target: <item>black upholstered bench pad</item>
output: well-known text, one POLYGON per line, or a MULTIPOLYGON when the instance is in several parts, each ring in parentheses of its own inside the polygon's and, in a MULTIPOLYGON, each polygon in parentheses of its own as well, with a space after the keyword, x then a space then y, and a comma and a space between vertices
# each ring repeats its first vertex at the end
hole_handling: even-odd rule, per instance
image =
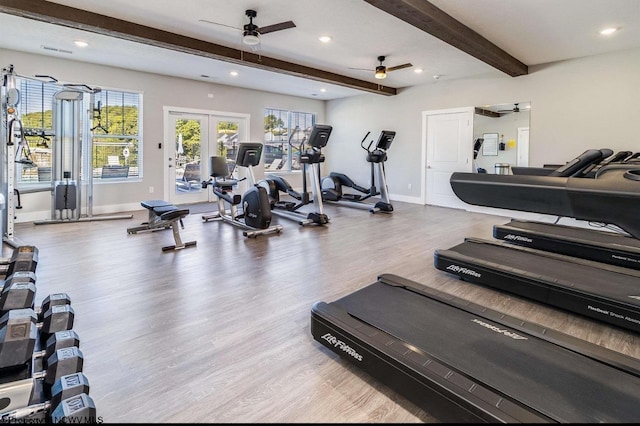
POLYGON ((150 200, 141 202, 142 206, 148 209, 153 209, 159 207, 167 206, 171 206, 175 207, 170 203, 166 201, 162 200, 150 200))

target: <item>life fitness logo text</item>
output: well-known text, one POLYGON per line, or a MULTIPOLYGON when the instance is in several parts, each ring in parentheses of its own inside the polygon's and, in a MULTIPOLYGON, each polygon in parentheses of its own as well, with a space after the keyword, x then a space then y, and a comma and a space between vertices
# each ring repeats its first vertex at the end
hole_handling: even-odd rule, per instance
POLYGON ((325 333, 321 338, 331 344, 332 346, 340 349, 357 360, 362 362, 363 357, 352 348, 340 340, 339 340, 334 336, 329 333, 325 333))
POLYGON ((456 273, 468 275, 479 278, 481 274, 471 269, 452 264, 453 265, 449 265, 446 269, 456 273))
POLYGON ((509 234, 503 237, 504 240, 520 241, 530 243, 531 243, 534 241, 530 238, 518 235, 509 234))
POLYGON ((497 333, 502 334, 513 339, 518 340, 528 340, 528 338, 524 336, 519 335, 513 332, 506 329, 503 329, 499 327, 474 318, 471 321, 497 333))

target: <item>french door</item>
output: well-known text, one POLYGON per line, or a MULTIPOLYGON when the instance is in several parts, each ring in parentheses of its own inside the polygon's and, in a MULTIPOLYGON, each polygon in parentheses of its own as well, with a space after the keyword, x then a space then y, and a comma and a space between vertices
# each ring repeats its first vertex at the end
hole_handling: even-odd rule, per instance
POLYGON ((165 193, 172 204, 181 204, 213 201, 214 197, 210 187, 203 188, 201 183, 209 178, 209 157, 214 156, 226 156, 230 172, 232 172, 238 145, 242 141, 248 140, 248 127, 249 115, 229 113, 188 110, 176 108, 165 108, 165 138, 166 178, 165 193))

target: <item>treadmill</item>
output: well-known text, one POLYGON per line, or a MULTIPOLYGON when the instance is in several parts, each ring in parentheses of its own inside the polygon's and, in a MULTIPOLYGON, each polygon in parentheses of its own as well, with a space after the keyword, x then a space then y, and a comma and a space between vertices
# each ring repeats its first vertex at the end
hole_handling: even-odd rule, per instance
POLYGON ((527 221, 512 219, 509 223, 501 225, 495 225, 493 229, 494 238, 515 244, 548 251, 640 270, 640 240, 624 234, 606 231, 533 221, 527 221))
MULTIPOLYGON (((463 243, 448 250, 436 250, 433 261, 436 268, 455 274, 467 281, 487 285, 636 332, 640 332, 640 278, 638 270, 579 258, 580 251, 571 252, 570 256, 509 244, 467 238, 463 243)), ((554 214, 616 225, 637 240, 640 236, 640 226, 635 209, 640 201, 640 164, 610 164, 599 170, 596 178, 524 176, 495 176, 466 173, 453 173, 450 179, 453 191, 466 203, 534 212, 554 214)), ((511 239, 522 243, 527 237, 511 239)), ((597 250, 598 243, 590 243, 597 250)))
POLYGON ((640 239, 640 221, 635 207, 640 205, 640 163, 618 163, 608 165, 599 170, 596 178, 590 178, 566 176, 502 175, 455 172, 450 177, 451 187, 456 196, 468 204, 560 216, 615 225, 636 239, 640 239))
POLYGON ((383 274, 374 283, 331 303, 315 302, 311 312, 311 332, 316 341, 412 401, 441 422, 612 423, 637 422, 640 416, 640 360, 538 325, 518 319, 419 284, 395 275, 383 274))
POLYGON ((436 250, 434 254, 434 265, 437 269, 453 274, 466 281, 487 286, 589 317, 606 323, 640 333, 640 271, 634 270, 540 250, 517 246, 499 241, 492 241, 475 238, 466 238, 464 242, 447 250, 436 250))
MULTIPOLYGON (((524 221, 513 219, 509 224, 494 226, 493 236, 498 239, 529 247, 540 249, 635 269, 640 269, 640 239, 632 237, 623 233, 613 232, 532 221, 524 221)), ((609 164, 620 164, 618 169, 627 172, 640 168, 640 164, 627 161, 633 161, 632 151, 620 151, 602 161, 588 165, 577 173, 576 177, 584 177, 603 178, 599 171, 609 164)), ((622 175, 630 181, 633 181, 633 173, 622 175)), ((619 195, 626 198, 630 195, 623 192, 619 195)), ((605 167, 604 173, 608 172, 605 167)))

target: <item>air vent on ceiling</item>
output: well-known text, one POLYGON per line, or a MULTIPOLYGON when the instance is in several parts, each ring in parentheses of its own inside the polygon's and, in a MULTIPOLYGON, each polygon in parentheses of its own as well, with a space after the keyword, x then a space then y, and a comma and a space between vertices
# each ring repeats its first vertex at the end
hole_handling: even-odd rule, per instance
POLYGON ((54 47, 46 46, 42 45, 41 48, 45 50, 53 51, 58 52, 72 54, 73 52, 68 50, 60 49, 54 47))

